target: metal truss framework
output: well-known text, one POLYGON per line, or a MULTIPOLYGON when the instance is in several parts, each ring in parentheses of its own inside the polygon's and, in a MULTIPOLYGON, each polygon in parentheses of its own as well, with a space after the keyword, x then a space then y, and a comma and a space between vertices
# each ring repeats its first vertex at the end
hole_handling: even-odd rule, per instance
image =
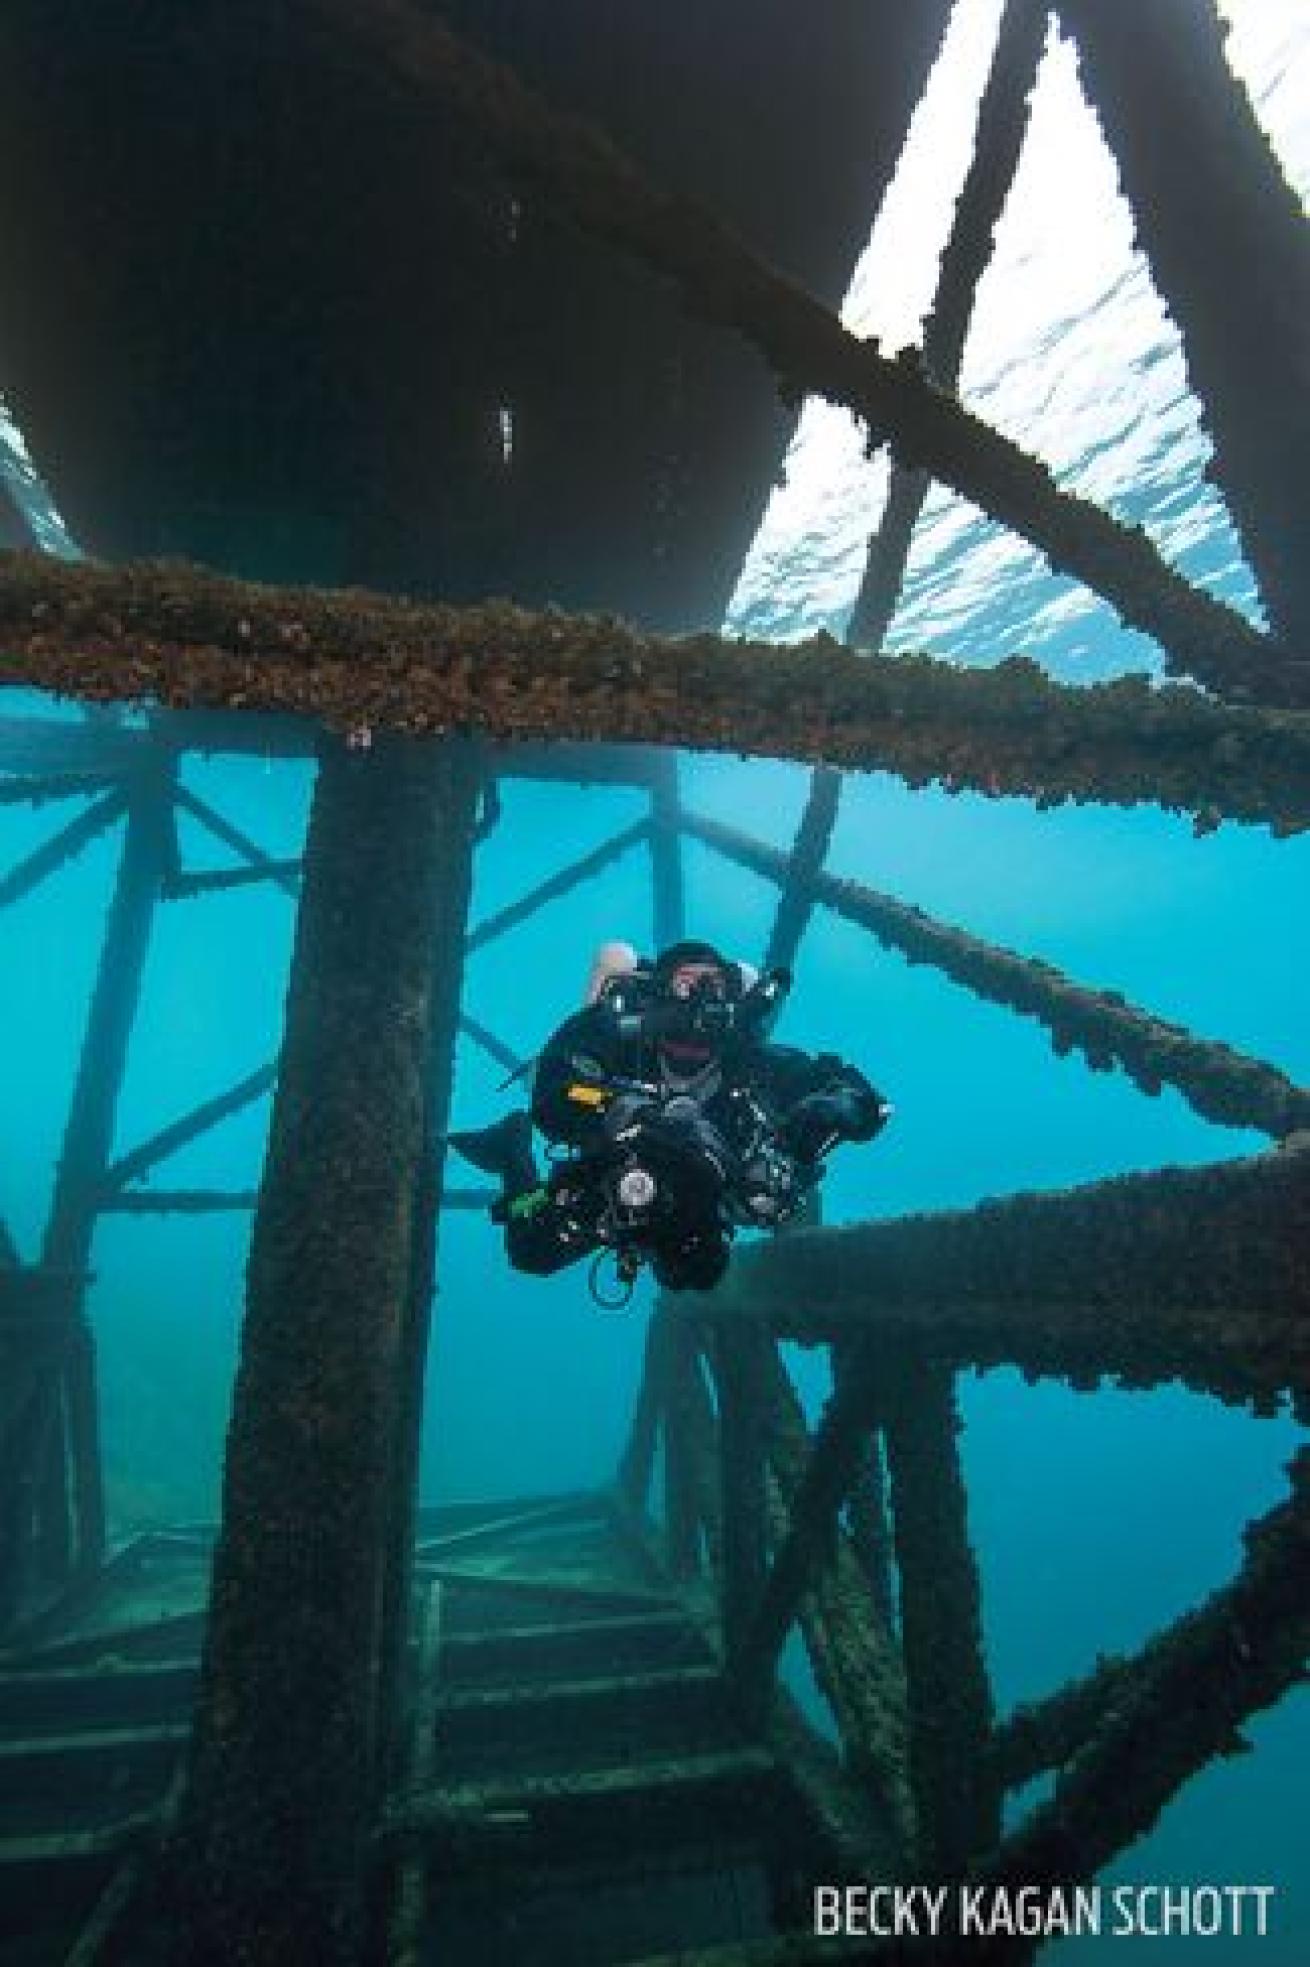
MULTIPOLYGON (((868 889, 827 875, 823 865, 841 781, 820 772, 790 856, 683 807, 672 755, 635 749, 599 757, 598 782, 643 788, 651 811, 468 930, 464 953, 486 946, 635 850, 650 852, 659 942, 678 934, 682 918, 680 843, 690 838, 775 884, 779 897, 770 955, 791 956, 815 910, 833 910, 909 958, 1046 1025, 1057 1053, 1078 1049, 1094 1069, 1122 1069, 1149 1095, 1171 1084, 1211 1121, 1261 1130, 1281 1144, 1265 1156, 1189 1173, 1174 1171, 900 1223, 802 1232, 742 1254, 724 1295, 658 1314, 619 1487, 633 1510, 644 1509, 657 1440, 664 1441, 660 1545, 671 1576, 720 1591, 725 1662, 746 1712, 765 1714, 783 1637, 797 1619, 842 1738, 845 1761, 875 1809, 878 1866, 888 1877, 928 1865, 1028 1881, 1056 1849, 1088 1875, 1146 1826, 1151 1806, 1227 1745, 1242 1719, 1295 1681, 1310 1622, 1305 1596, 1306 1486, 1249 1537, 1253 1557, 1231 1586, 1145 1650, 1003 1722, 994 1717, 982 1656, 977 1572, 965 1534, 953 1379, 961 1370, 1007 1362, 1087 1388, 1109 1374, 1143 1387, 1172 1379, 1260 1411, 1310 1400, 1304 1248, 1310 1243, 1307 1095, 1275 1070, 868 889), (782 1336, 831 1347, 836 1392, 811 1438, 776 1347, 782 1336), (998 1843, 1001 1791, 1054 1764, 1065 1769, 1053 1804, 998 1843), (1223 1694, 1194 1726, 1170 1718, 1171 1692, 1189 1672, 1207 1674, 1223 1694), (1235 1662, 1226 1638, 1238 1618, 1245 1641, 1235 1662)), ((276 858, 180 781, 187 722, 159 719, 141 730, 9 724, 0 785, 7 803, 83 801, 83 812, 6 876, 0 896, 16 904, 110 826, 122 828, 120 863, 42 1262, 24 1267, 10 1237, 0 1243, 0 1298, 10 1357, 25 1359, 4 1411, 9 1615, 86 1588, 106 1550, 92 1340, 85 1313, 92 1237, 100 1215, 252 1209, 259 1193, 144 1186, 178 1152, 275 1087, 273 1060, 124 1151, 112 1153, 112 1118, 155 907, 258 882, 298 897, 302 864, 276 858), (180 812, 200 823, 237 858, 217 875, 185 869, 176 838, 180 812)), ((561 760, 510 752, 485 769, 586 777, 582 751, 561 760)), ((515 1052, 464 1009, 460 1029, 499 1063, 517 1064, 515 1052)), ((443 1208, 481 1207, 480 1191, 447 1189, 443 1208)))
MULTIPOLYGON (((90 803, 0 878, 0 909, 21 902, 101 835, 119 829, 118 868, 49 1220, 38 1261, 25 1265, 7 1228, 0 1222, 0 1334, 7 1336, 6 1361, 38 1315, 52 1341, 5 1404, 4 1454, 20 1453, 30 1472, 23 1484, 22 1521, 10 1520, 0 1541, 0 1612, 9 1618, 34 1595, 97 1569, 107 1550, 92 1337, 85 1313, 95 1225, 105 1215, 160 1216, 252 1211, 259 1199, 256 1187, 223 1190, 167 1186, 157 1181, 175 1156, 275 1089, 279 1061, 270 1060, 117 1155, 113 1151, 114 1120, 156 907, 263 884, 298 902, 303 862, 269 856, 245 831, 180 781, 188 741, 187 720, 156 718, 140 730, 10 719, 0 735, 0 806, 90 803), (178 849, 178 819, 191 817, 237 858, 231 868, 190 870, 178 849), (29 768, 71 748, 96 769, 69 773, 29 768)), ((672 939, 681 905, 676 840, 660 817, 677 797, 673 757, 635 751, 597 756, 563 747, 549 754, 524 749, 486 765, 504 776, 573 778, 579 784, 625 784, 649 793, 652 817, 639 820, 477 925, 466 938, 466 955, 496 939, 642 845, 650 853, 663 935, 672 939)), ((523 1063, 517 1052, 470 1011, 461 1014, 460 1032, 497 1064, 513 1072, 523 1063)), ((480 1209, 490 1197, 482 1189, 446 1187, 443 1209, 480 1209)))
MULTIPOLYGON (((1086 1388, 1112 1373, 1137 1386, 1173 1379, 1260 1411, 1309 1400, 1307 1251, 1310 1247, 1309 1095, 1276 1070, 824 869, 846 761, 1040 798, 1159 798, 1199 814, 1304 823, 1304 718, 1250 707, 1306 702, 1305 665, 1169 575, 1138 537, 1056 491, 1041 467, 972 422, 911 364, 889 364, 757 264, 693 205, 663 203, 613 149, 558 118, 403 1, 320 0, 415 87, 439 96, 581 223, 673 277, 693 304, 742 330, 794 388, 816 388, 856 408, 897 453, 906 482, 868 569, 866 635, 878 642, 902 575, 920 467, 976 497, 1162 640, 1172 665, 1244 700, 1174 702, 1131 686, 1084 717, 1025 672, 978 681, 869 666, 858 689, 830 647, 751 680, 756 653, 705 642, 677 653, 609 625, 445 612, 440 686, 426 669, 437 625, 334 613, 163 576, 19 569, 3 582, 5 671, 100 695, 170 690, 169 700, 318 707, 331 718, 508 735, 672 737, 823 759, 791 855, 683 809, 671 754, 585 745, 485 759, 483 768, 642 788, 650 814, 471 930, 462 948, 481 947, 639 846, 651 852, 657 942, 677 935, 683 915, 679 843, 690 837, 778 886, 770 960, 791 960, 816 909, 830 909, 969 990, 1043 1023, 1055 1049, 1127 1073, 1147 1095, 1172 1085, 1208 1120, 1264 1131, 1272 1151, 1210 1171, 1171 1172, 896 1223, 807 1231, 742 1256, 726 1295, 657 1309, 618 1489, 630 1518, 639 1518, 662 1465, 657 1537, 664 1567, 696 1602, 712 1602, 722 1662, 742 1714, 776 1721, 779 1649, 798 1623, 866 1814, 846 1827, 864 1877, 958 1876, 999 1884, 1089 1877, 1138 1835, 1194 1771, 1240 1744, 1242 1723, 1301 1679, 1310 1638, 1310 1468, 1298 1458, 1288 1499, 1246 1531, 1247 1557, 1231 1583, 1142 1649, 1019 1713, 998 1720, 986 1671, 978 1572, 967 1537, 955 1376, 1003 1361, 1086 1388), (780 1334, 830 1347, 834 1396, 811 1432, 776 1345, 780 1334), (1036 1773, 1060 1771, 1052 1799, 1002 1836, 1001 1799, 1036 1773), (470 712, 469 638, 495 686, 496 712, 470 712), (816 682, 821 705, 796 743, 796 691, 816 682), (651 722, 652 662, 677 701, 651 722), (389 697, 369 663, 380 648, 404 685, 389 697), (908 727, 903 686, 932 729, 908 727)), ((0 1617, 58 1608, 103 1571, 104 1523, 87 1284, 100 1214, 250 1208, 257 1195, 137 1187, 172 1155, 277 1084, 272 1061, 115 1158, 112 1124, 155 906, 258 882, 298 898, 302 876, 334 874, 276 858, 178 781, 187 749, 305 751, 304 728, 163 713, 145 727, 0 722, 0 803, 90 802, 0 882, 0 906, 18 902, 108 828, 122 825, 122 852, 41 1262, 28 1266, 0 1225, 0 1327, 9 1360, 0 1412, 0 1617), (209 829, 237 859, 223 872, 186 870, 176 845, 179 810, 209 829)), ((1022 134, 1016 92, 990 89, 978 138, 993 177, 969 195, 991 211, 1022 134)), ((930 374, 949 384, 978 274, 947 256, 930 374)), ((391 1526, 390 1622, 401 1625, 404 1510, 391 1526)), ((464 1033, 508 1068, 516 1055, 465 1008, 464 1033)), ((1040 9, 1016 3, 1008 28, 1031 57, 1040 9)), ((994 1939, 988 1961, 1028 1958, 1032 1941, 994 1939)), ((477 1206, 477 1192, 446 1191, 443 1207, 477 1206)), ((776 1955, 733 1948, 720 1967, 776 1955)), ((424 1747, 407 1768, 432 1775, 424 1747)))

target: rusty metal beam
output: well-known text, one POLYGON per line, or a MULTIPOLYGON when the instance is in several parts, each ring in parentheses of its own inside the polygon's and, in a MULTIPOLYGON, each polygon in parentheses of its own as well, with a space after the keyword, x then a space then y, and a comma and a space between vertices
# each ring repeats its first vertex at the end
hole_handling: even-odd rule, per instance
POLYGON ((36 806, 52 801, 93 796, 104 791, 112 781, 110 775, 102 773, 63 773, 32 775, 0 779, 0 808, 25 804, 36 806))
POLYGON ((182 870, 170 875, 163 891, 163 899, 173 901, 187 900, 268 882, 282 886, 288 878, 298 880, 302 870, 302 863, 299 858, 271 861, 265 866, 250 865, 245 867, 194 871, 182 870))
MULTIPOLYGON (((100 1188, 111 1152, 117 1109, 168 848, 174 766, 171 756, 157 752, 142 758, 142 768, 127 792, 127 816, 119 868, 106 919, 105 932, 42 1245, 42 1266, 81 1279, 89 1268, 100 1188)), ((55 1576, 69 1566, 90 1574, 103 1559, 106 1533, 93 1334, 84 1316, 75 1318, 62 1377, 63 1420, 53 1435, 53 1461, 38 1504, 39 1532, 55 1576)), ((69 1303, 81 1312, 86 1287, 80 1281, 71 1285, 69 1303)))
POLYGON ((1310 1136, 1300 1136, 1280 1150, 1235 1161, 1121 1177, 1065 1191, 1019 1194, 963 1210, 791 1234, 740 1250, 724 1284, 696 1307, 701 1315, 728 1323, 752 1317, 780 1334, 812 1344, 863 1331, 947 1364, 987 1367, 1012 1364, 1030 1376, 1054 1375, 1087 1385, 1108 1374, 1135 1388, 1176 1381, 1269 1412, 1288 1394, 1310 1407, 1310 1136))
POLYGON ((526 1062, 503 1041, 469 1012, 461 1012, 459 1019, 459 1030, 511 1075, 517 1075, 526 1062))
POLYGON ((1244 86, 1229 69, 1225 45, 1229 25, 1213 0, 1195 0, 1181 11, 1168 0, 1057 0, 1058 17, 1076 42, 1082 84, 1116 161, 1139 247, 1149 262, 1153 283, 1179 330, 1188 378, 1213 447, 1205 472, 1223 493, 1273 626, 1292 648, 1310 647, 1310 577, 1306 554, 1305 487, 1310 468, 1310 250, 1302 202, 1286 175, 1244 86))
MULTIPOLYGON (((1092 1738, 1057 1783, 1054 1792, 974 1875, 982 1889, 1067 1886, 1093 1877, 1117 1854, 1145 1834, 1184 1784, 1215 1758, 1243 1750, 1242 1725, 1305 1679, 1305 1662, 1310 1649, 1310 1451, 1302 1449, 1291 1466, 1291 1497, 1245 1530, 1246 1558, 1235 1579, 1145 1648, 1092 1738)), ((1012 1941, 985 1957, 996 1962, 1025 1960, 1029 1954, 1012 1941)), ((947 1950, 942 1959, 955 1962, 960 1953, 947 1950)))
POLYGON ((445 980, 463 942, 457 903, 466 886, 477 792, 461 747, 383 743, 362 754, 334 745, 324 756, 311 816, 279 1080, 248 1270, 248 1296, 225 1470, 223 1513, 187 1793, 170 1853, 170 1960, 313 1959, 328 1967, 356 1960, 364 1870, 392 1739, 395 1538, 409 1526, 410 1417, 421 1370, 415 1314, 431 1283, 433 1048, 454 1038, 445 980), (287 1842, 288 1822, 313 1830, 287 1842))
POLYGON ((686 932, 686 902, 682 858, 680 774, 677 753, 669 749, 653 753, 649 836, 652 882, 652 925, 655 950, 664 950, 683 938, 686 932))
POLYGON ((711 1356, 718 1410, 721 1489, 721 1603, 724 1649, 730 1674, 749 1704, 753 1690, 743 1678, 751 1632, 765 1578, 767 1551, 765 1471, 766 1437, 766 1382, 763 1376, 764 1335, 753 1329, 726 1324, 719 1327, 711 1356))
POLYGON ((785 869, 779 868, 781 890, 766 949, 765 968, 793 968, 818 900, 815 883, 826 859, 837 817, 842 786, 841 773, 823 765, 812 774, 807 800, 785 869))
POLYGON ((100 1188, 100 1207, 110 1206, 112 1198, 119 1197, 126 1188, 169 1157, 269 1092, 277 1082, 277 1061, 269 1061, 222 1094, 200 1104, 112 1163, 104 1172, 100 1188))
MULTIPOLYGON (((868 1579, 844 1532, 835 1537, 831 1564, 821 1567, 800 1607, 800 1623, 816 1680, 833 1711, 848 1768, 866 1791, 877 1820, 879 1873, 883 1876, 903 1876, 914 1846, 914 1812, 907 1779, 907 1745, 904 1674, 896 1638, 875 1615, 868 1579)), ((758 1356, 765 1394, 768 1441, 770 1523, 775 1544, 782 1543, 809 1457, 809 1442, 803 1409, 775 1343, 761 1343, 758 1356)))
POLYGON ((271 857, 241 829, 236 826, 208 802, 183 785, 177 785, 175 796, 176 804, 188 812, 214 837, 238 854, 247 865, 273 881, 294 899, 300 893, 301 877, 299 863, 289 864, 271 857))
POLYGON ((139 1191, 115 1192, 100 1203, 100 1213, 141 1216, 145 1215, 237 1213, 254 1209, 258 1199, 258 1190, 172 1190, 147 1189, 139 1191))
POLYGON ((327 21, 380 62, 421 100, 471 125, 508 173, 592 233, 671 279, 695 311, 741 331, 765 357, 791 396, 816 392, 851 409, 898 457, 918 465, 1034 544, 1054 566, 1089 584, 1128 621, 1163 644, 1169 665, 1219 687, 1251 688, 1279 701, 1310 701, 1310 665, 1261 635, 1236 613, 1194 589, 1167 566, 1144 532, 1120 524, 1090 502, 1059 490, 1049 469, 927 383, 915 359, 886 360, 873 343, 848 332, 832 312, 775 273, 702 206, 658 189, 608 140, 579 120, 556 115, 507 69, 486 59, 410 0, 314 0, 327 21))
POLYGON ((811 1441, 808 1458, 789 1507, 786 1534, 773 1557, 745 1647, 742 1665, 743 1678, 767 1684, 773 1677, 784 1640, 820 1568, 832 1561, 837 1541, 838 1514, 856 1478, 863 1444, 880 1408, 880 1387, 868 1359, 846 1375, 828 1404, 811 1441))
MULTIPOLYGON (((955 392, 978 285, 992 256, 995 230, 1012 184, 1027 131, 1030 103, 1045 40, 1048 8, 1045 0, 1009 0, 1003 15, 992 64, 979 106, 974 148, 941 261, 933 305, 923 327, 923 357, 926 374, 937 387, 955 392)), ((870 547, 866 569, 846 632, 851 642, 881 650, 900 594, 914 529, 931 483, 929 472, 894 458, 885 508, 870 547)))
POLYGON ((934 1360, 886 1360, 880 1377, 900 1595, 901 1627, 910 1732, 910 1775, 918 1831, 916 1857, 925 1877, 961 1877, 996 1844, 1000 1831, 1000 1791, 989 1760, 993 1704, 982 1639, 981 1586, 977 1562, 968 1538, 966 1496, 957 1438, 962 1425, 951 1370, 934 1360))
POLYGON ((311 710, 331 727, 349 730, 363 720, 413 733, 475 730, 500 741, 555 738, 678 744, 895 771, 913 785, 933 781, 988 794, 1163 804, 1203 815, 1257 820, 1290 830, 1310 823, 1310 718, 1294 713, 1225 706, 1193 689, 1153 686, 1141 676, 1089 687, 1060 685, 1018 658, 986 671, 922 657, 858 657, 828 637, 788 648, 701 636, 676 641, 645 635, 611 619, 530 613, 503 602, 459 609, 364 594, 265 588, 175 564, 119 568, 73 567, 31 555, 0 558, 0 681, 34 681, 90 699, 150 698, 175 705, 311 710))
POLYGON ((0 880, 0 909, 19 901, 74 859, 89 844, 116 823, 126 810, 127 800, 122 792, 115 790, 106 794, 29 855, 0 880))
POLYGON ((657 1444, 667 1395, 668 1367, 668 1325, 672 1314, 666 1300, 658 1301, 646 1328, 642 1368, 631 1423, 616 1475, 617 1487, 627 1507, 639 1517, 644 1511, 650 1487, 657 1444))
POLYGON ((541 909, 599 874, 650 836, 650 821, 643 819, 621 830, 588 853, 545 879, 522 896, 474 926, 466 940, 466 952, 470 954, 532 917, 541 909))
MULTIPOLYGON (((13 714, 0 716, 0 772, 12 774, 25 789, 12 795, 22 800, 42 782, 92 778, 98 781, 112 779, 139 766, 144 750, 153 743, 148 732, 99 723, 13 714)), ((0 556, 0 570, 8 563, 0 556)), ((242 720, 252 727, 254 720, 242 720)))
MULTIPOLYGON (((815 898, 842 918, 868 930, 912 963, 928 963, 984 999, 1038 1020, 1048 1031, 1057 1054, 1078 1050, 1094 1070, 1118 1064, 1142 1091, 1155 1096, 1166 1083, 1176 1088, 1203 1118, 1225 1125, 1255 1128, 1281 1139, 1310 1126, 1310 1090, 1297 1086, 1276 1068, 1134 1007, 1115 992, 1095 991, 1072 981, 1052 965, 987 942, 878 890, 816 870, 809 879, 815 898)), ((685 829, 738 864, 785 887, 792 874, 788 856, 722 822, 687 813, 685 829)))

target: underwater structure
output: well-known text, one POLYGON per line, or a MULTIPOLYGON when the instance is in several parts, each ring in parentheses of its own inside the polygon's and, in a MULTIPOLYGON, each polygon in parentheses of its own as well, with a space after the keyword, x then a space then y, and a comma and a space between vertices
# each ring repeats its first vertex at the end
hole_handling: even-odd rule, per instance
MULTIPOLYGON (((994 1711, 958 1449, 957 1375, 1000 1362, 1083 1386, 1182 1384, 1259 1414, 1310 1397, 1310 1095, 1275 1068, 824 868, 846 767, 885 767, 914 784, 1166 808, 1297 832, 1310 821, 1310 597, 1298 496, 1310 459, 1308 256, 1300 215, 1223 56, 1211 7, 1060 5, 1184 349, 1270 628, 1254 628, 954 399, 971 306, 1022 139, 1048 8, 1010 0, 921 356, 889 362, 832 311, 950 10, 838 5, 800 28, 785 4, 664 10, 647 24, 592 5, 423 8, 407 0, 310 0, 296 7, 10 7, 0 41, 4 117, 27 167, 0 184, 0 249, 16 280, 0 341, 5 390, 91 564, 19 552, 0 565, 0 680, 146 712, 58 721, 0 714, 0 805, 76 805, 76 816, 0 879, 0 907, 17 903, 112 828, 121 854, 41 1251, 29 1261, 0 1224, 0 1755, 6 1771, 0 1918, 38 1960, 354 1962, 525 1958, 519 1914, 566 1923, 559 1882, 609 1908, 610 1942, 578 1941, 576 1959, 805 1960, 815 1878, 969 1880, 983 1889, 1089 1880, 1257 1713, 1303 1679, 1310 1638, 1310 1466, 1302 1455, 1231 1582, 1131 1657, 1005 1717, 994 1711), (420 1508, 415 1466, 440 1213, 484 1200, 444 1181, 441 1148, 460 1024, 509 1068, 520 1062, 463 998, 467 954, 624 854, 648 851, 657 942, 679 935, 688 838, 777 886, 768 961, 789 964, 819 909, 1046 1029, 1053 1045, 1269 1140, 1266 1153, 890 1222, 807 1228, 740 1252, 721 1291, 656 1307, 626 1453, 608 1491, 420 1508), (255 1211, 220 1523, 108 1539, 89 1287, 96 1225, 111 1214, 255 1211), (881 651, 929 483, 950 483, 1154 638, 1176 683, 1067 688, 1022 661, 981 672, 881 651), (286 890, 298 926, 279 1058, 122 1152, 114 1121, 158 911, 245 883, 286 890), (674 631, 720 616, 789 427, 773 385, 848 406, 895 461, 847 649, 825 637, 788 649, 674 631), (646 816, 470 931, 476 844, 512 776, 639 788, 646 816), (806 760, 814 778, 790 854, 686 805, 672 746, 806 760), (251 753, 318 760, 304 857, 281 860, 182 782, 188 756, 251 753), (273 1123, 257 1193, 145 1186, 182 1148, 273 1089, 273 1123), (808 1723, 778 1675, 794 1627, 837 1726, 836 1750, 808 1723), (834 1397, 809 1427, 779 1341, 830 1348, 834 1397), (795 122, 766 129, 726 45, 748 34, 760 91, 785 74, 795 122), (1183 193, 1217 157, 1235 159, 1201 243, 1183 193), (183 812, 231 851, 229 868, 187 868, 178 840, 183 812), (655 63, 688 93, 663 123, 630 78, 655 63), (643 1940, 635 1890, 671 1905, 677 1941, 643 1940), (1005 1797, 1054 1769, 1052 1796, 1003 1829, 1005 1797), (722 1942, 724 1895, 756 1937, 722 1942), (169 227, 183 184, 205 224, 169 227), (149 260, 161 237, 179 242, 166 282, 149 260), (128 17, 155 58, 127 60, 128 17), (49 1814, 89 1797, 83 1825, 49 1814)), ((950 1934, 852 1946, 851 1958, 958 1960, 950 1934)), ((1029 1959, 1039 1939, 1004 1931, 968 1949, 977 1962, 1029 1959)))

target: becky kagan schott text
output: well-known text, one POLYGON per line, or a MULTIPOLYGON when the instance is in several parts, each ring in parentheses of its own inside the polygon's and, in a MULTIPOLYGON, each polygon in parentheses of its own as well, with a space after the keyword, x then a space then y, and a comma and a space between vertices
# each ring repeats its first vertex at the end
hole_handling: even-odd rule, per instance
POLYGON ((1272 1930, 1278 1888, 1266 1883, 1142 1883, 1107 1885, 1015 1884, 890 1885, 861 1882, 817 1885, 813 1888, 813 1931, 816 1937, 906 1938, 954 1935, 964 1941, 1006 1935, 1047 1938, 1091 1935, 1112 1938, 1265 1938, 1272 1930))

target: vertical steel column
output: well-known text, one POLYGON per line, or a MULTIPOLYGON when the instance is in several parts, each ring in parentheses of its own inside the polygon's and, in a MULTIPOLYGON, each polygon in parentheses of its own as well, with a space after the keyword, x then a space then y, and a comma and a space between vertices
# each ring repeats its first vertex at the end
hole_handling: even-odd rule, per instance
POLYGON ((65 1275, 64 1314, 72 1320, 62 1372, 46 1397, 61 1408, 48 1435, 50 1458, 39 1493, 37 1534, 45 1567, 55 1577, 96 1568, 104 1555, 105 1521, 94 1342, 85 1314, 86 1283, 102 1183, 112 1153, 115 1118, 139 998, 153 920, 170 846, 176 756, 161 746, 149 752, 143 768, 127 785, 127 816, 122 853, 91 1000, 83 1048, 66 1123, 41 1258, 42 1266, 65 1275))
POLYGON ((475 839, 482 772, 478 747, 468 740, 447 740, 448 773, 438 788, 443 855, 433 905, 436 915, 436 954, 430 1010, 422 1159, 414 1221, 411 1288, 405 1314, 400 1373, 401 1414, 395 1431, 394 1510, 391 1551, 384 1586, 380 1705, 392 1731, 389 1758, 402 1746, 403 1732, 397 1725, 417 1688, 405 1684, 404 1664, 411 1623, 412 1565, 420 1447, 429 1343, 437 1281, 437 1252, 447 1127, 459 1024, 475 839))
POLYGON ((654 940, 657 952, 680 940, 685 935, 685 896, 682 863, 681 810, 677 751, 660 748, 651 757, 651 853, 653 888, 652 908, 654 940))
MULTIPOLYGON (((895 1629, 892 1532, 888 1506, 887 1477, 880 1419, 863 1441, 848 1504, 853 1551, 868 1577, 874 1613, 883 1629, 890 1635, 895 1629)), ((860 1361, 859 1341, 849 1341, 829 1347, 834 1387, 839 1393, 860 1361)))
POLYGON ((699 1339, 689 1317, 670 1311, 664 1340, 667 1360, 664 1441, 664 1546, 670 1571, 676 1579, 687 1580, 700 1569, 700 1543, 694 1457, 694 1431, 698 1415, 697 1382, 701 1371, 699 1339))
POLYGON ((918 1860, 925 1876, 959 1877, 999 1840, 1000 1800, 988 1757, 994 1712, 983 1652, 979 1576, 967 1531, 966 1499, 957 1441, 960 1426, 952 1370, 935 1362, 903 1359, 887 1362, 884 1415, 901 1592, 901 1618, 910 1729, 910 1776, 918 1826, 918 1860))
POLYGON ((1057 0, 1058 14, 1077 40, 1082 79, 1115 158, 1152 277, 1181 334, 1190 382, 1214 446, 1208 472, 1224 494, 1275 631, 1295 650, 1310 643, 1310 556, 1306 554, 1305 487, 1310 474, 1310 255, 1303 213, 1243 89, 1226 64, 1224 25, 1212 0, 1057 0))
POLYGON ((361 1935, 363 1875, 394 1718, 382 1706, 395 1686, 386 1651, 395 1630, 397 1546, 408 1518, 418 1306, 427 1302, 434 1046, 449 1022, 450 904, 439 908, 443 885, 465 882, 473 797, 462 748, 395 740, 355 753, 333 744, 323 758, 310 824, 279 1081, 249 1263, 247 1305, 225 1470, 223 1512, 197 1718, 168 1891, 173 1962, 276 1961, 326 1967, 355 1960, 361 1935))
MULTIPOLYGON (((1046 33, 1048 8, 1044 0, 1008 0, 978 115, 975 147, 941 263, 933 305, 923 327, 923 364, 931 380, 945 390, 955 391, 978 286, 992 255, 995 232, 1019 161, 1029 121, 1029 101, 1037 76, 1046 33)), ((899 600, 914 530, 931 484, 928 472, 893 460, 884 512, 871 543, 864 576, 847 628, 848 641, 876 652, 881 650, 899 600)))
POLYGON ((714 1368, 718 1396, 722 1518, 722 1610, 724 1649, 730 1675, 736 1675, 747 1655, 750 1635, 760 1602, 767 1565, 767 1530, 765 1473, 766 1439, 765 1386, 760 1349, 769 1342, 758 1329, 722 1322, 715 1331, 714 1368))

